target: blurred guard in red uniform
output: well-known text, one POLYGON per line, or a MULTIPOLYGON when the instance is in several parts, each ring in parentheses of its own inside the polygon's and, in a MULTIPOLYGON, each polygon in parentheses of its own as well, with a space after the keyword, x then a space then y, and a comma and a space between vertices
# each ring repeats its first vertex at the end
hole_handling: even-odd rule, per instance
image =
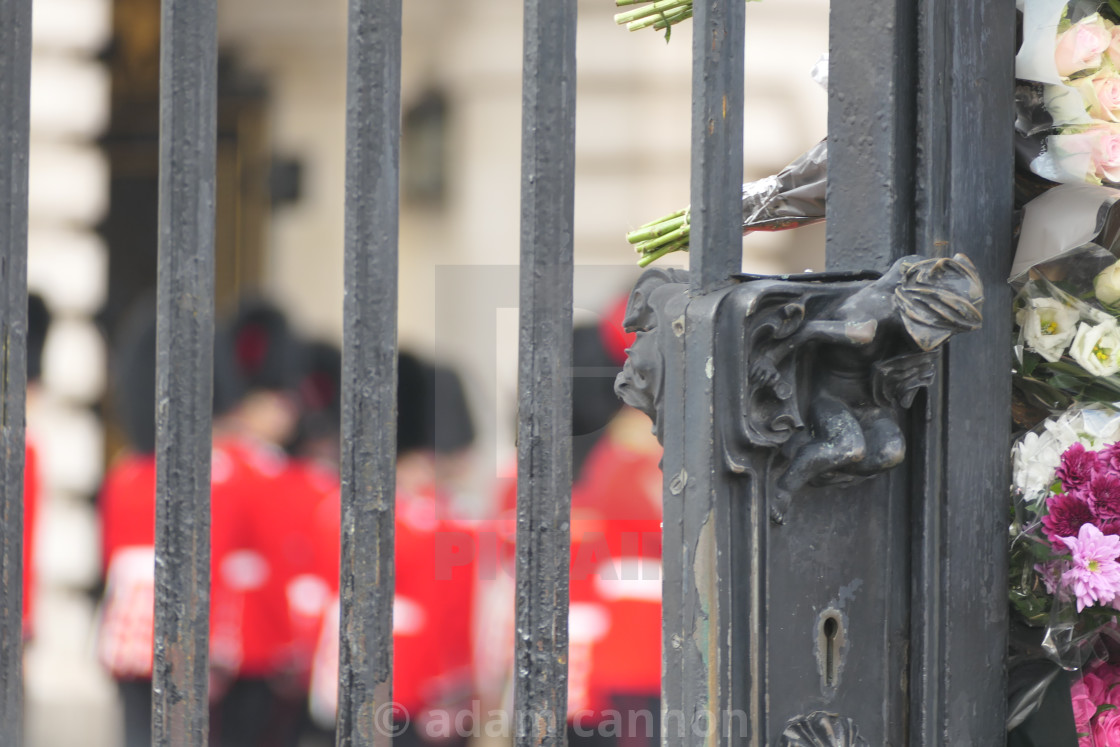
MULTIPOLYGON (((625 298, 595 327, 579 327, 573 333, 573 486, 572 490, 568 694, 569 741, 574 744, 651 745, 659 742, 661 634, 661 496, 660 447, 651 432, 649 418, 621 404, 613 392, 614 378, 625 360, 625 349, 632 339, 621 330, 625 298)), ((514 597, 508 592, 485 612, 490 618, 481 624, 506 639, 483 642, 490 650, 512 649, 514 597)), ((511 568, 516 520, 516 480, 510 476, 501 495, 506 564, 511 568)), ((505 671, 509 678, 511 660, 506 660, 505 671)))
POLYGON ((252 466, 255 478, 240 489, 234 499, 238 513, 230 557, 221 565, 222 580, 242 596, 240 665, 236 677, 215 710, 212 720, 212 743, 240 747, 267 747, 297 745, 305 716, 311 652, 308 617, 317 620, 328 592, 317 573, 312 529, 322 501, 337 492, 337 480, 330 470, 306 460, 291 461, 280 447, 293 439, 300 412, 298 389, 304 374, 306 349, 289 332, 284 316, 274 307, 258 302, 244 305, 234 320, 220 331, 215 364, 216 379, 215 400, 223 415, 215 422, 215 444, 236 463, 252 466))
MULTIPOLYGON (((32 638, 36 575, 34 571, 37 520, 43 493, 38 454, 35 444, 34 434, 28 431, 24 434, 26 444, 24 474, 24 515, 22 587, 22 627, 24 640, 32 638)), ((50 323, 50 314, 42 298, 30 293, 28 300, 27 363, 27 402, 30 409, 38 393, 42 364, 42 357, 47 333, 50 323)))
MULTIPOLYGON (((155 382, 156 336, 154 297, 141 301, 128 317, 113 359, 113 401, 128 444, 126 451, 116 456, 107 473, 99 497, 102 531, 102 553, 105 590, 98 636, 98 658, 117 682, 124 716, 124 746, 143 747, 151 743, 151 687, 154 632, 154 561, 156 485, 155 436, 155 382)), ((212 669, 227 673, 235 669, 240 657, 240 601, 218 574, 212 574, 210 656, 212 669)), ((252 476, 237 474, 246 470, 212 469, 212 494, 211 547, 212 567, 219 567, 230 551, 230 537, 234 524, 232 493, 238 484, 252 476)), ((229 459, 216 450, 212 457, 214 465, 229 464, 229 459)))
MULTIPOLYGON (((395 582, 393 616, 393 700, 397 707, 394 714, 402 731, 394 737, 397 744, 462 744, 473 725, 470 719, 471 676, 470 615, 474 575, 473 563, 450 561, 445 542, 468 543, 466 525, 446 516, 448 502, 436 483, 436 423, 436 370, 407 353, 401 353, 398 368, 398 478, 395 511, 395 582)), ((338 595, 340 508, 337 500, 325 505, 318 523, 324 577, 330 580, 335 599, 324 618, 322 634, 314 665, 311 698, 312 714, 324 725, 333 724, 336 718, 339 662, 339 614, 338 595)), ((461 420, 439 439, 440 446, 454 453, 473 438, 473 429, 461 420)))
MULTIPOLYGON (((341 414, 341 353, 335 346, 322 342, 310 342, 305 347, 303 374, 297 386, 301 412, 295 436, 288 445, 290 488, 304 485, 320 494, 321 500, 337 507, 341 414)), ((311 717, 307 708, 311 661, 320 637, 323 615, 332 597, 332 582, 323 575, 320 548, 316 547, 314 525, 322 508, 321 502, 300 536, 305 542, 293 547, 290 554, 300 558, 287 587, 298 660, 301 664, 301 697, 304 715, 300 730, 301 747, 334 747, 333 729, 322 729, 311 717)))

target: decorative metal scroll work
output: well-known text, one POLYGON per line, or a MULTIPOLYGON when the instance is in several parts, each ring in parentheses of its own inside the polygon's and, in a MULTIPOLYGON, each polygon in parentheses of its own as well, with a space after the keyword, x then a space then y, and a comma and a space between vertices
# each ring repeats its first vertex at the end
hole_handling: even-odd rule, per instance
MULTIPOLYGON (((982 283, 972 263, 961 254, 951 258, 904 257, 878 279, 851 280, 850 276, 808 275, 802 279, 754 278, 729 288, 718 308, 715 370, 717 394, 728 406, 715 411, 727 467, 735 473, 759 472, 759 454, 767 455, 764 466, 773 521, 782 523, 792 497, 807 485, 848 484, 897 466, 905 456, 905 440, 899 424, 899 409, 909 407, 918 391, 933 381, 937 366, 937 348, 955 333, 977 329, 981 323, 982 283)), ((663 398, 664 360, 658 337, 666 326, 684 322, 665 318, 665 299, 686 291, 686 273, 656 269, 643 275, 633 291, 624 324, 638 335, 615 389, 624 401, 650 415, 660 439, 663 398)))
POLYGON ((817 711, 805 716, 795 718, 789 722, 776 743, 776 747, 868 747, 867 741, 859 735, 857 727, 852 719, 842 717, 836 714, 817 711))

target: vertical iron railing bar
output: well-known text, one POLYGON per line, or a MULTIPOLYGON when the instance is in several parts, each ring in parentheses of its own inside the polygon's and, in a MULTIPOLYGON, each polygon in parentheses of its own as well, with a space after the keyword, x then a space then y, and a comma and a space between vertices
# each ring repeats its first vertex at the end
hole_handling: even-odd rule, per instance
POLYGON ((829 13, 828 163, 826 261, 828 270, 886 270, 895 259, 911 252, 912 238, 914 160, 916 49, 915 20, 917 3, 907 0, 832 0, 829 13))
MULTIPOLYGON (((947 743, 948 716, 941 664, 945 646, 945 564, 943 554, 946 525, 944 490, 944 433, 918 424, 910 431, 922 438, 913 447, 912 495, 922 498, 913 508, 914 536, 912 547, 910 676, 911 694, 910 743, 922 745, 947 743)), ((948 119, 952 109, 952 87, 943 83, 952 55, 951 34, 952 14, 937 2, 919 4, 917 11, 917 99, 915 136, 918 152, 915 164, 915 184, 914 237, 915 251, 934 254, 948 247, 943 240, 950 232, 948 191, 951 171, 951 136, 948 119)), ((930 388, 925 395, 925 411, 921 417, 926 422, 941 422, 945 416, 945 395, 939 388, 930 388)), ((947 368, 943 357, 938 366, 938 377, 942 381, 947 368)))
POLYGON ((23 474, 25 458, 25 429, 27 290, 28 174, 31 46, 31 0, 0 0, 0 458, 0 600, 0 732, 4 744, 23 744, 23 699, 22 678, 23 474))
POLYGON ((156 409, 157 429, 157 466, 155 643, 153 677, 153 743, 159 747, 204 747, 208 739, 210 528, 210 470, 213 380, 217 50, 216 0, 163 0, 161 17, 157 365, 156 409))
MULTIPOLYGON (((1010 483, 1011 380, 1012 290, 1006 281, 1013 253, 1014 170, 1015 166, 1014 130, 1007 126, 1015 110, 1016 7, 1011 0, 965 3, 937 0, 931 12, 948 16, 939 82, 951 90, 951 105, 937 113, 950 137, 943 203, 929 208, 944 211, 941 231, 928 237, 922 251, 943 256, 961 252, 972 258, 984 283, 983 326, 952 341, 945 355, 940 434, 942 441, 940 493, 926 497, 941 504, 942 535, 924 538, 941 552, 940 599, 923 597, 924 603, 940 605, 942 644, 929 675, 938 677, 942 709, 930 723, 944 726, 935 736, 940 744, 1001 744, 1005 740, 1007 620, 1007 487, 1010 483)), ((929 111, 938 105, 936 90, 930 90, 929 111)))
POLYGON ((392 696, 396 426, 400 96, 401 64, 401 0, 350 0, 348 28, 343 369, 343 401, 341 479, 340 654, 337 744, 341 747, 389 747, 392 736, 392 696))
POLYGON ((735 0, 697 0, 694 5, 692 92, 691 223, 690 275, 693 292, 703 293, 727 285, 731 276, 740 271, 742 258, 742 197, 745 8, 743 3, 735 0))
POLYGON ((518 473, 517 501, 516 620, 514 725, 517 746, 560 747, 566 743, 568 582, 570 547, 571 450, 571 383, 574 191, 575 170, 576 0, 525 0, 524 7, 522 138, 518 473))
MULTIPOLYGON (((664 491, 666 521, 680 521, 681 529, 666 530, 667 539, 679 534, 679 546, 665 543, 666 583, 677 581, 680 587, 664 586, 663 713, 663 745, 727 744, 757 735, 764 715, 749 707, 746 693, 733 693, 733 685, 751 685, 755 678, 743 675, 744 665, 761 666, 760 655, 737 663, 732 655, 732 641, 749 641, 741 634, 733 638, 731 624, 733 592, 729 530, 732 524, 730 491, 720 489, 721 462, 714 437, 713 414, 720 407, 711 368, 715 357, 715 315, 721 296, 711 293, 729 285, 742 266, 742 209, 745 3, 735 0, 696 0, 693 33, 692 94, 690 296, 683 318, 684 329, 676 332, 683 340, 684 376, 681 385, 683 403, 676 426, 683 428, 682 459, 667 456, 664 491), (732 709, 742 707, 749 717, 748 733, 733 736, 723 728, 732 709)), ((761 588, 746 582, 734 592, 756 596, 761 588)), ((751 620, 738 620, 736 624, 750 626, 751 620)))

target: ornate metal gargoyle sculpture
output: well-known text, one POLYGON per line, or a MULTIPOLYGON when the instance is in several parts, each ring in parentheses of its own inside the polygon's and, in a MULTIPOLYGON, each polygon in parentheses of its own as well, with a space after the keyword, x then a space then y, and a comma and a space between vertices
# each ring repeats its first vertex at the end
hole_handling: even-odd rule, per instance
MULTIPOLYGON (((901 464, 906 443, 899 424, 900 408, 909 407, 918 391, 932 382, 937 371, 937 348, 952 335, 980 327, 983 285, 972 263, 961 254, 951 258, 902 257, 883 276, 819 275, 746 278, 728 290, 717 308, 715 373, 717 397, 728 406, 716 408, 717 426, 727 468, 736 473, 759 472, 759 455, 765 455, 765 476, 773 521, 782 523, 792 497, 807 485, 852 483, 901 464)), ((664 385, 663 333, 666 325, 683 325, 682 318, 668 319, 667 302, 687 292, 687 273, 675 270, 651 270, 641 277, 633 290, 623 325, 638 334, 624 369, 616 381, 616 392, 627 403, 649 414, 661 438, 664 385)))

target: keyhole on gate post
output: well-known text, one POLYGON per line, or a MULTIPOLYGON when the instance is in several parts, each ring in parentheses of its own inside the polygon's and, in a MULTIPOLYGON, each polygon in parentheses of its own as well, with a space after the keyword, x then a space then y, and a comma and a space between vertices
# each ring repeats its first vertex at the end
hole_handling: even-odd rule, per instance
POLYGON ((843 623, 840 613, 834 609, 825 610, 820 616, 818 623, 817 650, 817 657, 822 684, 822 690, 831 693, 839 684, 841 663, 841 649, 844 644, 844 634, 843 623))
POLYGON ((835 687, 837 676, 837 648, 836 641, 839 625, 835 618, 827 617, 824 622, 822 631, 825 638, 825 684, 829 687, 835 687))

